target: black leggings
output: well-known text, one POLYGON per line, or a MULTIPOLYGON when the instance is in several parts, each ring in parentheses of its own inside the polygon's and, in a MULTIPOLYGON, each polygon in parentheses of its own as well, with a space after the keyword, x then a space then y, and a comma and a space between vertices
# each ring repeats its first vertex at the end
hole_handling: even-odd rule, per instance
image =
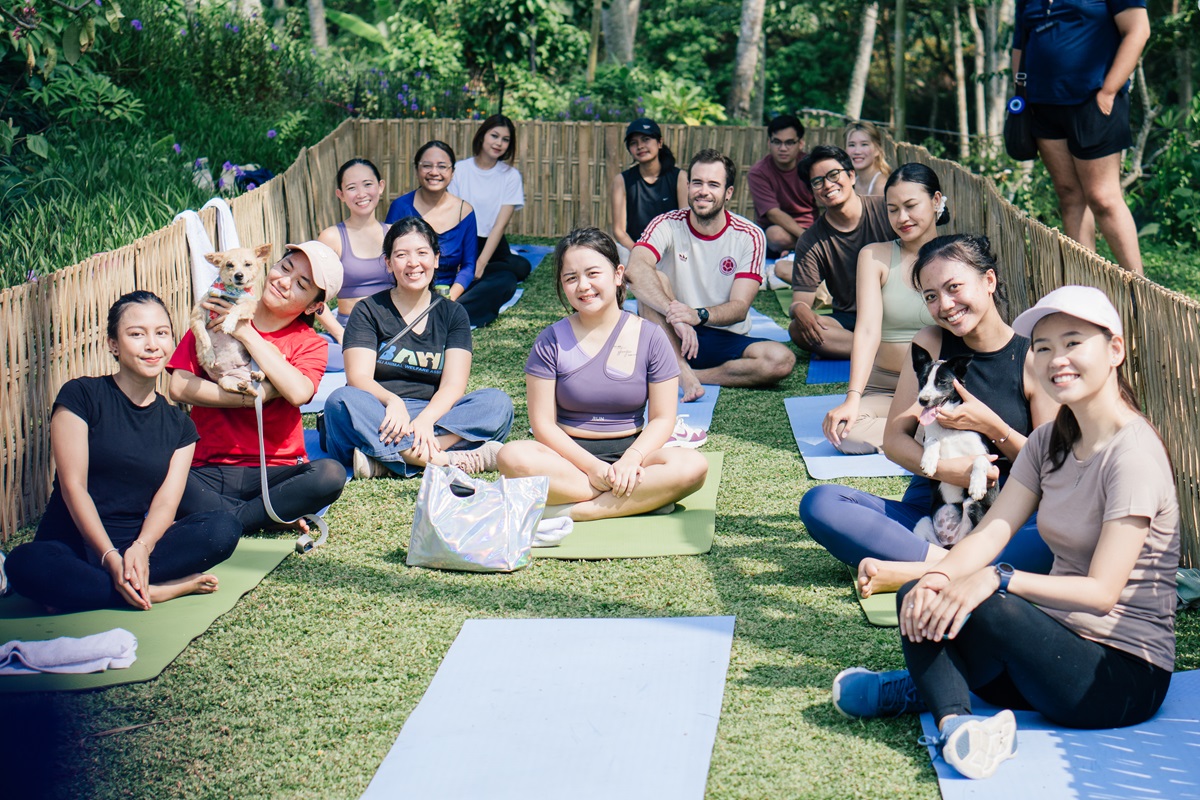
MULTIPOLYGON (((15 591, 39 603, 64 611, 77 611, 128 606, 127 602, 117 590, 107 569, 100 565, 96 554, 86 549, 75 531, 75 540, 60 538, 62 531, 49 531, 39 528, 38 539, 15 548, 6 561, 6 571, 15 591)), ((241 526, 232 514, 222 511, 189 515, 175 522, 159 540, 149 558, 151 584, 158 584, 203 572, 232 556, 240 536, 241 526)), ((131 541, 118 551, 122 554, 131 545, 131 541)))
MULTIPOLYGON (((1155 714, 1164 700, 1172 673, 1138 657, 1082 637, 1019 596, 996 593, 975 609, 954 640, 914 643, 902 637, 902 647, 910 673, 936 721, 948 715, 971 714, 969 690, 996 706, 1018 710, 1035 710, 1058 725, 1089 729, 1122 727, 1143 722, 1155 714)), ((897 595, 897 610, 901 607, 916 581, 906 584, 897 595)))
MULTIPOLYGON (((500 307, 514 296, 518 284, 526 279, 532 270, 528 260, 511 252, 506 237, 502 236, 491 259, 485 268, 484 274, 470 285, 457 301, 467 310, 472 327, 484 327, 497 318, 500 307)), ((478 237, 478 247, 481 252, 486 242, 486 237, 478 237)))
MULTIPOLYGON (((214 465, 205 465, 191 469, 178 512, 180 516, 205 511, 223 510, 233 513, 241 521, 243 532, 251 533, 277 524, 267 515, 262 496, 259 467, 214 465)), ((268 482, 272 506, 280 518, 289 520, 318 511, 334 502, 342 493, 346 480, 345 468, 337 461, 327 458, 296 465, 268 467, 268 482)))

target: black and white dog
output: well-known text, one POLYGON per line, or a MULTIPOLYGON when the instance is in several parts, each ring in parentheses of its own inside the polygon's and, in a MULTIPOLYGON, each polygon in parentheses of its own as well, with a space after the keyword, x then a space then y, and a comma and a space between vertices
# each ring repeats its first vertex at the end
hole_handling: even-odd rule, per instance
POLYGON ((964 385, 966 372, 971 360, 971 356, 958 356, 945 360, 933 360, 931 355, 917 344, 912 343, 912 359, 919 386, 918 401, 922 408, 918 421, 924 429, 924 450, 920 464, 921 471, 930 478, 935 474, 939 459, 966 456, 975 457, 967 490, 949 483, 934 481, 930 516, 922 518, 914 529, 915 534, 932 543, 946 548, 956 544, 975 527, 995 500, 997 488, 987 486, 987 475, 991 462, 987 457, 989 452, 983 437, 975 431, 946 429, 937 422, 937 408, 951 409, 961 404, 962 399, 953 385, 955 379, 964 385))

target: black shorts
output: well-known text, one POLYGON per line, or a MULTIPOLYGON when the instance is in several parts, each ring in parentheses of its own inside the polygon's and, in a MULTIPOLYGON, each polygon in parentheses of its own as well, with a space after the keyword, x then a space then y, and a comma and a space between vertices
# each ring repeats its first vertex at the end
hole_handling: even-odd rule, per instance
POLYGON ((606 463, 612 464, 618 461, 637 439, 639 432, 624 437, 607 439, 588 439, 572 436, 572 440, 588 452, 606 463))
POLYGON ((853 332, 856 326, 857 313, 853 312, 833 310, 830 315, 835 320, 846 330, 853 332))
POLYGON ((1130 128, 1130 97, 1127 89, 1122 89, 1115 97, 1111 113, 1106 116, 1100 110, 1094 93, 1083 103, 1072 105, 1029 104, 1029 113, 1033 114, 1033 132, 1036 139, 1059 140, 1066 139, 1069 152, 1076 158, 1083 160, 1099 159, 1129 148, 1133 143, 1130 128))

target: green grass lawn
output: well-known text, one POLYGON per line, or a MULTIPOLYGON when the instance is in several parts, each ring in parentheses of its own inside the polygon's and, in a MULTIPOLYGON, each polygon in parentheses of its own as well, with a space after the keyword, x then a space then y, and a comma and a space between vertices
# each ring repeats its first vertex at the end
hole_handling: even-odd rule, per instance
MULTIPOLYGON (((896 632, 869 627, 852 598, 847 570, 807 537, 795 516, 798 499, 811 485, 792 439, 782 404, 784 396, 822 393, 804 385, 804 362, 784 384, 771 391, 722 390, 707 449, 725 451, 714 549, 706 556, 602 562, 540 561, 514 575, 457 574, 406 568, 404 564, 418 481, 354 481, 329 513, 330 544, 309 557, 290 556, 233 610, 196 641, 156 681, 86 694, 3 697, 0 712, 8 731, 0 750, 5 785, 30 784, 13 797, 358 797, 431 680, 464 620, 472 618, 736 615, 736 633, 708 786, 709 798, 936 798, 939 792, 914 718, 865 722, 842 719, 830 705, 830 679, 845 665, 896 668, 903 664, 896 632)), ((518 410, 514 436, 526 436, 522 365, 537 331, 561 315, 548 264, 533 273, 519 306, 476 335, 472 387, 499 386, 512 394, 518 410)), ((1180 617, 1179 668, 1200 667, 1200 624, 1191 613, 1180 617)), ((856 480, 854 484, 884 494, 903 490, 903 479, 856 480)), ((756 307, 782 320, 775 298, 763 292, 756 307)), ((531 769, 536 760, 537 742, 529 742, 531 769)))

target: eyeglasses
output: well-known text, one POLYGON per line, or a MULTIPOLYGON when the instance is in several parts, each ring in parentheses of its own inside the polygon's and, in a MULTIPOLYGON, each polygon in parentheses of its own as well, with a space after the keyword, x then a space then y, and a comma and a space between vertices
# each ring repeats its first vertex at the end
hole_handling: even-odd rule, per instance
POLYGON ((452 167, 450 164, 442 163, 433 164, 433 163, 422 162, 417 165, 418 169, 425 172, 432 171, 443 173, 451 171, 452 167))
POLYGON ((838 183, 845 170, 838 168, 830 171, 823 176, 818 176, 811 179, 809 183, 812 189, 818 191, 823 188, 824 184, 828 181, 832 183, 838 183))
POLYGON ((779 148, 789 148, 797 146, 801 141, 798 139, 793 139, 783 140, 776 138, 771 138, 769 141, 770 145, 779 148))

